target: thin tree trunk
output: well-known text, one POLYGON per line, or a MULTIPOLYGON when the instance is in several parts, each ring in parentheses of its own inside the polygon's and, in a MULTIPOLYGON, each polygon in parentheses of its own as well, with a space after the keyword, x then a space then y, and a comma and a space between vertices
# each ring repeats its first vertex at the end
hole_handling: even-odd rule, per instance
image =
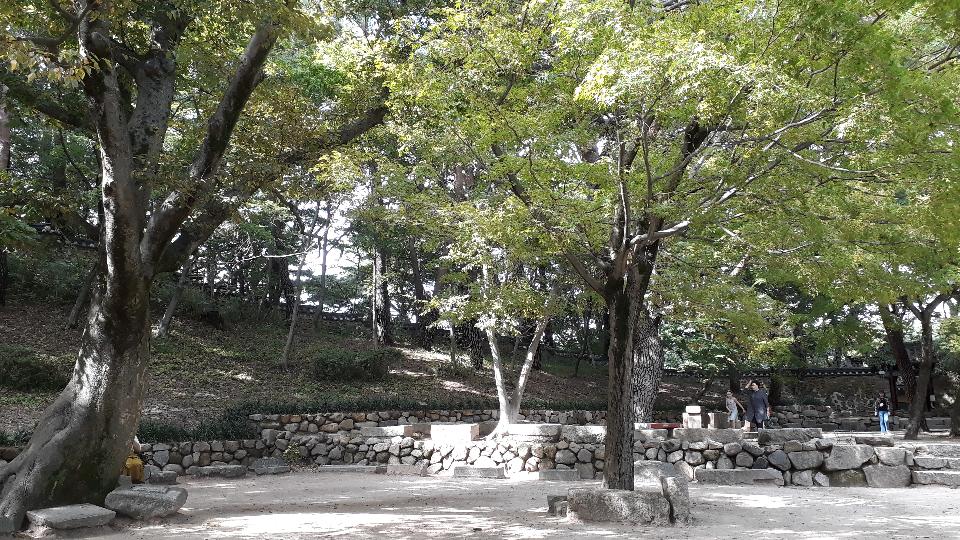
POLYGON ((100 272, 100 264, 98 259, 93 262, 85 278, 79 294, 68 316, 67 327, 71 329, 77 328, 79 324, 81 314, 88 301, 92 287, 96 279, 100 272))
POLYGON ((319 285, 319 292, 317 302, 317 310, 314 316, 314 326, 318 327, 323 318, 326 292, 327 265, 329 250, 329 234, 332 223, 332 204, 328 201, 326 207, 326 215, 327 219, 321 243, 321 271, 319 285))
POLYGON ((281 358, 281 366, 284 371, 288 371, 289 367, 289 359, 293 350, 293 346, 299 315, 303 285, 302 277, 303 268, 305 264, 308 251, 311 249, 312 241, 321 213, 319 204, 317 210, 314 216, 313 221, 308 231, 306 231, 301 248, 301 253, 296 273, 295 282, 295 293, 291 312, 289 328, 281 358))
POLYGON ((656 399, 658 395, 664 367, 664 352, 659 332, 660 317, 651 317, 647 310, 643 309, 638 319, 634 337, 635 363, 633 377, 633 407, 636 422, 652 422, 654 418, 654 408, 656 399))
POLYGON ((590 343, 590 337, 589 328, 591 317, 591 311, 588 306, 582 314, 582 335, 581 354, 577 357, 573 377, 575 378, 579 375, 579 371, 582 359, 589 356, 591 354, 590 343))
POLYGON ((921 359, 918 382, 915 395, 911 402, 910 419, 904 436, 905 440, 916 440, 925 419, 924 413, 927 403, 927 397, 930 389, 934 360, 934 352, 933 333, 930 309, 922 309, 920 313, 921 333, 921 359))
MULTIPOLYGON (((4 172, 9 171, 11 162, 11 131, 9 125, 9 114, 5 107, 5 88, 0 84, 0 172, 4 172)), ((9 280, 8 259, 6 248, 0 244, 0 306, 6 305, 6 299, 9 280)))
POLYGON ((156 337, 165 337, 169 331, 169 327, 181 296, 189 278, 189 273, 195 259, 189 256, 184 262, 175 288, 168 305, 160 322, 156 333, 156 337))
POLYGON ((379 345, 392 345, 394 341, 392 333, 391 318, 391 305, 387 280, 385 278, 387 264, 387 255, 385 249, 375 247, 374 254, 373 307, 373 326, 375 333, 375 339, 379 345))

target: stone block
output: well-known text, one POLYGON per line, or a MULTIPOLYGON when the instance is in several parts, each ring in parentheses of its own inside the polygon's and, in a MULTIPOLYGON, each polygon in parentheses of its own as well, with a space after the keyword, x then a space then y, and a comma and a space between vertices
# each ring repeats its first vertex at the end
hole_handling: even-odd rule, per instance
POLYGON ((863 464, 872 458, 875 454, 873 447, 866 445, 835 445, 832 449, 829 455, 824 461, 823 466, 826 471, 838 471, 858 468, 863 464))
POLYGON ((925 444, 918 449, 923 453, 932 456, 943 457, 960 458, 960 445, 952 444, 925 444))
POLYGON ((915 465, 924 469, 941 469, 946 467, 946 458, 929 456, 915 456, 914 461, 915 465))
POLYGON ((778 449, 767 456, 767 460, 770 465, 782 471, 790 469, 791 465, 791 461, 788 456, 788 454, 779 449, 778 449))
POLYGON ((96 527, 108 524, 117 515, 114 511, 91 504, 79 504, 34 510, 28 511, 26 515, 29 522, 35 526, 56 529, 73 529, 87 527, 96 527))
POLYGON ((678 441, 691 443, 696 442, 704 442, 711 441, 723 444, 743 441, 743 431, 738 429, 687 428, 678 428, 673 430, 672 437, 678 441))
POLYGON ((645 484, 656 485, 661 485, 661 479, 666 477, 683 478, 680 472, 671 464, 659 461, 636 461, 634 464, 634 479, 635 485, 645 484))
POLYGON ((688 482, 684 479, 673 477, 661 477, 662 492, 670 504, 671 510, 671 519, 674 523, 685 524, 691 523, 692 519, 690 510, 691 506, 688 482))
POLYGON ((661 441, 666 439, 670 433, 665 429, 635 429, 634 434, 634 440, 637 441, 642 442, 661 441))
POLYGON ((426 461, 422 461, 418 464, 388 464, 386 470, 386 475, 397 476, 427 476, 428 463, 426 461))
POLYGON ((561 427, 560 438, 569 442, 598 444, 603 443, 605 436, 605 426, 598 426, 586 425, 582 426, 576 425, 565 425, 561 427))
POLYGON ((700 414, 704 411, 700 405, 687 405, 685 408, 685 412, 688 414, 700 414))
POLYGON ((511 438, 519 441, 540 442, 556 442, 560 439, 561 428, 561 424, 512 424, 509 428, 508 434, 511 438))
POLYGON ((761 429, 758 431, 757 442, 761 445, 782 444, 788 441, 796 441, 805 442, 822 437, 822 430, 817 428, 784 428, 780 429, 761 429))
POLYGON ((115 490, 107 495, 104 503, 106 507, 122 515, 140 520, 173 515, 181 508, 186 501, 188 495, 187 490, 179 487, 165 486, 135 486, 128 488, 115 490))
POLYGON ((413 425, 399 425, 397 426, 369 427, 365 426, 360 428, 360 433, 361 437, 367 438, 371 437, 376 438, 391 438, 396 436, 405 437, 412 437, 414 433, 413 425))
POLYGON ((702 414, 698 413, 697 414, 683 413, 682 416, 682 423, 684 428, 694 428, 694 429, 706 427, 706 423, 702 414))
POLYGON ((910 469, 905 465, 895 465, 897 466, 877 465, 869 465, 864 467, 863 470, 868 487, 889 488, 906 487, 910 485, 912 477, 910 469))
POLYGON ((567 494, 568 516, 575 521, 594 522, 617 522, 637 524, 669 525, 671 521, 671 510, 669 502, 662 492, 662 486, 655 489, 630 491, 599 488, 571 488, 567 494))
POLYGON ((430 438, 437 444, 447 444, 460 445, 467 444, 479 437, 479 425, 475 423, 468 424, 456 423, 435 423, 431 425, 430 438))
POLYGON ((506 472, 503 466, 493 467, 481 467, 460 465, 453 467, 453 476, 464 478, 481 478, 502 479, 506 478, 506 472))
POLYGON ((706 484, 729 485, 765 483, 783 485, 783 475, 775 469, 770 468, 766 469, 735 469, 731 470, 709 469, 696 469, 695 476, 697 481, 706 484))
POLYGON ((892 466, 905 464, 906 456, 906 450, 902 448, 896 448, 876 447, 875 452, 881 464, 892 466))
POLYGON ((156 471, 146 478, 146 483, 153 485, 173 485, 177 483, 178 475, 173 471, 156 471))
POLYGON ((876 447, 894 447, 894 441, 892 437, 888 435, 878 435, 870 434, 868 435, 854 435, 855 443, 858 444, 864 444, 876 447))
POLYGON ((917 470, 912 472, 912 481, 917 484, 955 486, 960 486, 960 471, 917 470))
POLYGON ((546 481, 577 481, 581 480, 581 475, 579 471, 572 469, 548 469, 538 471, 538 479, 546 481))
POLYGON ((815 485, 822 487, 830 487, 830 482, 829 478, 824 474, 820 472, 816 472, 813 476, 813 481, 815 485))
POLYGON ((792 485, 808 487, 813 486, 813 471, 809 470, 803 470, 801 471, 793 471, 791 477, 791 481, 792 485))

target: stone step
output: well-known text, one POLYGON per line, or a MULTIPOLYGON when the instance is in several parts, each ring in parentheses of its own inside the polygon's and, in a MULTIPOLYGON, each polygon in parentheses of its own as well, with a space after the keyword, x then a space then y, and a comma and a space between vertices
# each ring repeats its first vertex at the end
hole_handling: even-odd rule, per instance
POLYGON ((955 486, 960 486, 960 470, 917 470, 912 472, 912 479, 915 484, 955 486))
POLYGON ((920 467, 926 469, 960 469, 960 458, 956 457, 942 457, 922 455, 918 455, 914 457, 915 464, 920 467))
POLYGON ((47 527, 53 529, 73 529, 87 527, 96 527, 108 524, 116 515, 114 511, 91 504, 78 504, 27 511, 27 518, 32 525, 39 527, 47 527))
POLYGON ((453 476, 463 478, 483 478, 502 479, 506 478, 505 470, 502 466, 498 467, 485 467, 463 466, 455 466, 453 469, 453 476))
POLYGON ((386 474, 390 476, 427 476, 428 463, 422 462, 419 464, 412 465, 404 464, 388 464, 386 470, 386 474))
POLYGON ((579 471, 575 469, 548 469, 546 470, 542 470, 538 472, 538 476, 539 480, 552 481, 581 481, 581 476, 579 471))
POLYGON ((697 469, 694 476, 699 483, 725 485, 768 483, 782 486, 784 482, 782 474, 777 469, 728 469, 724 470, 716 469, 697 469))
POLYGON ((954 444, 924 444, 922 445, 918 445, 918 455, 927 455, 939 457, 945 457, 960 458, 960 445, 954 444))

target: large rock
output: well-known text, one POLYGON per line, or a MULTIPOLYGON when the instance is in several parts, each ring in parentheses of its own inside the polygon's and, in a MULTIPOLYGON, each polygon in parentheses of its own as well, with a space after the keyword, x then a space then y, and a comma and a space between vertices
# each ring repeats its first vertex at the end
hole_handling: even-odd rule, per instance
POLYGON ((911 483, 912 476, 910 468, 905 465, 890 466, 884 465, 869 465, 862 468, 867 483, 869 487, 887 488, 908 487, 911 483))
POLYGON ((695 475, 698 482, 707 484, 730 485, 745 484, 766 483, 779 485, 783 485, 784 480, 782 474, 775 469, 770 468, 766 469, 739 469, 731 470, 709 469, 704 469, 695 470, 695 475))
POLYGON ((757 442, 761 445, 782 444, 788 441, 797 441, 804 442, 822 437, 822 430, 818 428, 785 428, 781 429, 759 429, 758 434, 757 442))
POLYGON ((722 429, 700 428, 677 428, 673 430, 673 438, 682 442, 702 442, 711 441, 723 444, 742 441, 743 437, 743 432, 739 429, 722 429))
POLYGON ((662 486, 655 489, 644 489, 631 491, 600 488, 571 488, 567 494, 568 515, 571 519, 589 522, 621 522, 637 524, 669 525, 671 521, 671 505, 662 492, 662 486))
POLYGON ((567 515, 567 495, 547 495, 548 509, 548 514, 562 517, 567 515))
POLYGON ((791 462, 786 453, 779 449, 774 451, 774 452, 767 456, 768 463, 772 466, 782 471, 788 470, 791 466, 791 462))
POLYGON ((508 433, 511 438, 518 440, 534 442, 557 442, 560 436, 561 428, 561 424, 510 424, 508 433))
POLYGON ((562 449, 557 451, 554 460, 557 463, 567 465, 572 465, 577 462, 576 454, 568 449, 562 449))
POLYGON ((73 529, 87 527, 96 527, 108 524, 117 515, 114 511, 90 504, 73 505, 56 507, 27 511, 27 518, 30 523, 39 527, 47 527, 53 529, 73 529))
POLYGON ((810 470, 794 471, 791 477, 791 484, 798 486, 804 486, 806 487, 813 486, 813 471, 810 470))
POLYGON ((603 443, 605 438, 605 426, 596 426, 586 425, 582 426, 576 425, 564 425, 561 429, 560 438, 572 442, 592 444, 596 444, 603 443))
POLYGON ((835 487, 863 487, 867 486, 866 478, 862 470, 856 469, 846 469, 848 470, 832 471, 827 473, 830 482, 830 486, 835 487))
POLYGON ((158 486, 135 486, 123 489, 115 490, 108 494, 105 500, 105 506, 111 510, 134 519, 146 519, 169 516, 175 514, 183 505, 186 501, 188 496, 187 490, 179 487, 156 485, 158 486))
POLYGON ((876 447, 875 452, 881 464, 892 466, 901 465, 905 464, 906 455, 907 453, 905 449, 901 448, 894 448, 876 447))
POLYGON ((750 467, 753 465, 754 459, 752 455, 747 452, 743 451, 736 455, 735 462, 738 467, 750 467))
POLYGON ((823 466, 826 471, 838 471, 858 468, 866 462, 870 460, 875 454, 873 447, 866 445, 835 445, 832 449, 829 456, 824 460, 823 466))
POLYGON ((815 469, 821 466, 824 460, 822 453, 818 451, 802 451, 798 452, 791 452, 788 456, 794 468, 798 470, 815 469))

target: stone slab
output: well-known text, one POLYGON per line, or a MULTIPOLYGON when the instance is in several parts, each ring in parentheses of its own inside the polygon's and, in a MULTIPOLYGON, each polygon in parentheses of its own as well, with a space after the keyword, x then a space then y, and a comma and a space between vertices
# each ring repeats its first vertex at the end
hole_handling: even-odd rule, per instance
POLYGON ((453 476, 463 478, 481 478, 502 479, 506 478, 505 470, 502 466, 498 467, 484 467, 462 466, 455 466, 453 469, 453 476))
POLYGON ((669 431, 666 429, 635 429, 634 434, 634 440, 642 442, 655 441, 661 441, 667 439, 669 435, 669 431))
POLYGON ((574 425, 564 425, 561 429, 561 438, 571 442, 594 444, 604 443, 606 426, 594 426, 586 425, 582 426, 574 425))
POLYGON ((269 475, 280 474, 290 472, 290 467, 282 460, 278 458, 260 458, 255 460, 251 466, 255 474, 260 475, 269 475))
POLYGON ((942 457, 953 457, 960 458, 960 445, 950 444, 926 444, 919 447, 920 453, 933 456, 942 457))
POLYGON ((926 470, 917 470, 912 472, 912 481, 917 484, 932 485, 960 486, 960 471, 926 470))
POLYGON ((947 466, 946 458, 930 456, 915 456, 914 461, 915 465, 924 469, 941 469, 947 466))
POLYGON ((755 484, 759 483, 774 484, 782 486, 784 482, 782 473, 775 469, 730 469, 726 470, 716 469, 697 469, 695 472, 695 477, 698 482, 708 484, 724 485, 755 484))
POLYGON ((743 441, 743 432, 739 429, 723 429, 701 428, 678 428, 673 430, 672 437, 683 442, 700 442, 713 441, 722 444, 743 441))
POLYGON ((515 440, 535 442, 558 442, 561 431, 561 424, 513 424, 509 426, 508 435, 515 440))
POLYGON ((568 517, 575 521, 594 522, 616 522, 636 524, 649 524, 665 526, 671 524, 671 510, 670 503, 662 493, 662 488, 652 489, 640 489, 632 491, 607 489, 596 487, 590 488, 571 488, 567 494, 568 517))
POLYGON ((430 438, 437 444, 466 444, 479 438, 479 425, 475 423, 434 423, 431 425, 430 438))
POLYGON ((386 475, 395 476, 427 476, 427 470, 429 465, 427 461, 422 461, 418 464, 409 465, 405 464, 388 464, 386 470, 386 475))
POLYGON ((829 471, 856 469, 876 455, 872 446, 858 444, 856 445, 834 445, 829 454, 825 459, 823 463, 824 470, 829 471))
POLYGON ((325 465, 314 468, 313 471, 327 473, 353 473, 376 474, 384 474, 386 471, 386 465, 325 465))
POLYGON ((818 428, 783 428, 781 429, 759 429, 757 437, 758 444, 762 445, 781 444, 788 441, 795 441, 806 442, 815 439, 822 438, 822 430, 818 428))
POLYGON ((156 471, 146 478, 146 483, 153 485, 172 485, 177 484, 178 474, 174 471, 156 471))
POLYGON ((581 480, 581 475, 579 471, 575 469, 546 469, 538 472, 538 479, 546 481, 577 481, 581 480))
POLYGON ((216 465, 212 466, 195 467, 193 474, 198 477, 211 477, 234 478, 244 477, 246 474, 246 468, 241 465, 216 465))
POLYGON ((634 464, 634 477, 635 485, 647 484, 654 485, 661 485, 661 480, 666 477, 683 478, 681 474, 672 464, 654 460, 648 460, 644 461, 636 461, 634 464))
POLYGON ((78 504, 27 511, 27 518, 30 523, 39 527, 47 527, 53 529, 73 529, 87 527, 96 527, 108 524, 116 515, 114 511, 91 504, 78 504))
POLYGON ((122 515, 140 520, 173 515, 180 509, 187 500, 188 494, 186 489, 180 487, 158 486, 135 486, 128 488, 115 490, 107 495, 104 503, 106 507, 122 515))
MULTIPOLYGON (((361 427, 360 432, 360 436, 367 438, 391 438, 396 436, 407 437, 412 437, 414 434, 414 427, 410 424, 406 425, 373 427, 361 427)), ((431 435, 433 428, 431 427, 431 435)))
POLYGON ((875 435, 872 434, 868 435, 854 435, 855 444, 864 444, 876 447, 894 447, 894 441, 892 437, 888 435, 875 435))

